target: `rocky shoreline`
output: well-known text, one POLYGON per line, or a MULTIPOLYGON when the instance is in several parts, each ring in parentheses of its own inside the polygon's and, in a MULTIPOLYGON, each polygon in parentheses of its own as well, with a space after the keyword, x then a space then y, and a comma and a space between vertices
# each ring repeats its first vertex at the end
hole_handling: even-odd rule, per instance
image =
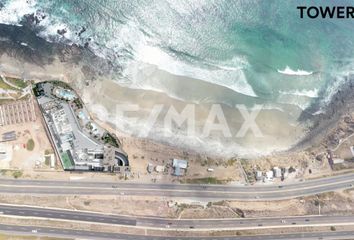
POLYGON ((55 42, 51 43, 37 36, 31 27, 24 26, 19 26, 0 24, 0 55, 6 54, 8 56, 24 62, 30 63, 40 67, 46 66, 52 64, 55 60, 59 60, 63 64, 69 67, 73 65, 80 66, 83 74, 87 81, 92 81, 103 75, 113 77, 113 75, 120 71, 119 66, 114 66, 110 61, 97 56, 87 48, 85 47, 74 44, 68 44, 55 42))
POLYGON ((291 151, 298 150, 303 150, 311 146, 323 147, 326 149, 331 149, 335 147, 339 144, 340 140, 354 133, 354 126, 348 119, 344 120, 348 123, 345 127, 341 124, 348 113, 351 113, 354 109, 354 76, 352 75, 345 79, 345 83, 341 87, 334 95, 324 112, 317 115, 311 115, 305 112, 299 117, 299 122, 303 123, 310 122, 312 126, 308 128, 308 133, 305 138, 301 140, 298 144, 291 149, 291 151))

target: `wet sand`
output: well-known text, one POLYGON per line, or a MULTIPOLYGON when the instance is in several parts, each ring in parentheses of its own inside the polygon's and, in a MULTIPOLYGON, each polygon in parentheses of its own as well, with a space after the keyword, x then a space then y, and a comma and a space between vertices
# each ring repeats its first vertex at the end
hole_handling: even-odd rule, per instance
MULTIPOLYGON (((177 147, 182 147, 191 150, 197 150, 203 153, 220 155, 224 157, 229 157, 239 155, 246 157, 253 157, 260 154, 268 154, 274 151, 286 149, 302 137, 303 129, 293 121, 292 123, 288 113, 280 111, 276 109, 262 109, 256 119, 256 122, 264 136, 258 138, 250 131, 243 137, 235 137, 244 123, 244 118, 236 108, 221 104, 232 138, 226 137, 219 131, 211 132, 210 137, 203 137, 202 133, 206 123, 212 104, 207 102, 200 101, 195 106, 195 116, 196 130, 194 135, 186 136, 188 130, 183 127, 168 129, 165 128, 164 121, 168 110, 173 107, 180 112, 186 107, 186 104, 193 104, 196 102, 188 101, 182 101, 159 92, 146 90, 134 89, 123 87, 111 80, 106 79, 96 82, 91 86, 83 88, 82 95, 84 101, 92 113, 96 115, 102 121, 107 121, 116 126, 119 131, 129 131, 138 136, 146 121, 156 104, 162 104, 163 108, 148 138, 177 147), (140 110, 131 114, 125 118, 117 118, 116 110, 120 104, 137 104, 140 110), (128 119, 132 117, 142 119, 138 123, 134 123, 128 119)), ((169 79, 174 78, 179 82, 190 83, 195 80, 173 75, 157 69, 156 71, 148 77, 155 78, 169 79)), ((203 84, 199 83, 199 89, 194 91, 202 92, 211 87, 206 83, 203 84)), ((229 90, 223 89, 224 93, 229 90)))

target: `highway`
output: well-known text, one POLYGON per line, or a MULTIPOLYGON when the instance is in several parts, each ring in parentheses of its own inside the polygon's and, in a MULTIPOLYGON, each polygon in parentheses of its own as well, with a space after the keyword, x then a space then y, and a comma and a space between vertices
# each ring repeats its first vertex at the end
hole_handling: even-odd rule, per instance
POLYGON ((249 201, 272 200, 289 199, 297 197, 311 195, 343 189, 349 189, 354 187, 354 173, 343 175, 280 185, 262 185, 254 186, 232 185, 204 185, 182 184, 148 184, 125 182, 101 182, 79 181, 64 181, 42 180, 27 180, 5 179, 0 179, 0 193, 25 194, 39 194, 62 195, 119 195, 142 196, 156 196, 176 198, 184 198, 207 201, 211 201, 231 199, 238 200, 249 201))
POLYGON ((171 230, 191 230, 196 231, 201 230, 212 230, 231 229, 235 230, 250 229, 278 228, 291 227, 297 227, 304 226, 308 227, 313 226, 330 226, 350 224, 354 225, 354 216, 305 216, 287 217, 265 218, 256 218, 258 219, 248 218, 218 219, 196 219, 192 220, 188 219, 173 219, 153 217, 143 217, 119 215, 111 215, 91 212, 44 208, 36 207, 12 205, 0 205, 0 213, 3 215, 21 217, 32 217, 48 219, 75 221, 94 223, 101 223, 124 226, 131 227, 149 228, 171 230))
MULTIPOLYGON (((113 182, 71 181, 12 179, 0 179, 0 193, 18 194, 81 195, 118 195, 141 196, 157 196, 186 198, 206 201, 215 200, 231 199, 252 201, 286 199, 344 189, 354 188, 354 173, 343 175, 280 185, 262 185, 254 186, 232 185, 203 185, 181 184, 145 184, 126 182, 113 182)), ((295 227, 309 227, 344 225, 354 224, 354 216, 308 216, 273 218, 241 219, 226 219, 184 220, 116 215, 110 215, 97 213, 25 206, 0 205, 0 214, 8 216, 63 220, 72 222, 77 221, 149 229, 162 229, 166 231, 188 231, 221 230, 231 229, 235 230, 250 229, 261 229, 295 227)), ((133 235, 73 230, 54 228, 0 225, 0 231, 22 234, 27 234, 60 237, 69 237, 91 239, 157 239, 182 239, 184 238, 133 235)), ((354 239, 354 232, 348 231, 342 232, 335 231, 331 232, 319 232, 252 236, 212 237, 189 237, 184 239, 204 239, 208 240, 217 239, 241 239, 245 240, 258 239, 354 239)))
POLYGON ((0 231, 14 235, 28 235, 69 238, 94 239, 115 239, 150 240, 203 240, 254 240, 256 239, 265 240, 317 240, 321 239, 325 240, 350 239, 354 239, 354 232, 350 231, 317 232, 284 234, 272 235, 240 236, 218 237, 164 237, 158 236, 138 235, 104 232, 87 231, 79 230, 74 230, 57 228, 26 226, 4 225, 0 223, 0 231))

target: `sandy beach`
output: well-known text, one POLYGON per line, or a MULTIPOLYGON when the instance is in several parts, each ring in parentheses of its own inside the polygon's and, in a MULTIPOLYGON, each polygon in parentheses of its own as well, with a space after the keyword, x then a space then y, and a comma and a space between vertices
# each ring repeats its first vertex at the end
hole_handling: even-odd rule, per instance
MULTIPOLYGON (((210 136, 203 138, 202 132, 209 114, 213 106, 209 101, 200 100, 205 92, 212 89, 211 84, 198 82, 198 90, 193 90, 193 84, 197 80, 170 74, 164 71, 155 68, 155 70, 150 71, 148 75, 144 75, 148 82, 165 80, 174 83, 180 83, 177 90, 184 93, 178 96, 195 94, 195 101, 185 101, 161 92, 150 90, 134 89, 122 86, 109 79, 104 79, 93 82, 91 86, 79 88, 83 99, 92 113, 96 115, 101 121, 105 121, 116 126, 117 130, 122 131, 128 131, 138 136, 140 130, 144 127, 149 116, 156 105, 161 104, 163 108, 148 138, 177 147, 182 147, 190 150, 194 150, 198 149, 199 152, 225 157, 241 156, 244 157, 252 157, 269 154, 275 151, 287 149, 303 136, 303 128, 295 122, 292 122, 289 115, 299 115, 300 111, 296 109, 292 109, 288 112, 284 112, 277 109, 269 108, 263 108, 257 117, 256 122, 263 136, 259 137, 249 130, 245 136, 239 137, 236 136, 244 123, 244 119, 236 107, 220 103, 224 115, 227 121, 232 137, 225 137, 220 132, 213 132, 210 136), (181 113, 188 105, 192 105, 195 110, 194 115, 196 130, 194 135, 187 135, 187 130, 180 127, 169 129, 165 129, 164 123, 165 117, 171 107, 181 113), (139 110, 127 117, 119 118, 117 112, 122 104, 127 105, 137 105, 139 110), (138 118, 138 122, 133 123, 128 120, 133 117, 138 118), (191 87, 183 86, 183 83, 188 83, 191 87)), ((227 88, 219 88, 220 96, 225 96, 233 94, 227 88)), ((151 69, 154 66, 145 66, 151 69)), ((171 83, 171 89, 175 88, 171 83)))

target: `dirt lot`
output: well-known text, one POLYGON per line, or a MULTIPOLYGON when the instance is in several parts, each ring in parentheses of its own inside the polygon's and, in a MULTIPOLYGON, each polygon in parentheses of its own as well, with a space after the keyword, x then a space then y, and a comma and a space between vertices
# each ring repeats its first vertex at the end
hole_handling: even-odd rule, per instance
POLYGON ((44 156, 46 151, 53 151, 39 118, 34 122, 26 123, 19 125, 10 125, 0 129, 0 134, 11 131, 16 131, 17 139, 14 141, 3 143, 12 148, 12 159, 9 164, 8 168, 15 170, 19 170, 23 171, 24 175, 28 174, 32 175, 35 169, 49 169, 49 161, 46 162, 44 156), (32 148, 26 144, 31 144, 31 140, 33 140, 33 148, 32 148))

